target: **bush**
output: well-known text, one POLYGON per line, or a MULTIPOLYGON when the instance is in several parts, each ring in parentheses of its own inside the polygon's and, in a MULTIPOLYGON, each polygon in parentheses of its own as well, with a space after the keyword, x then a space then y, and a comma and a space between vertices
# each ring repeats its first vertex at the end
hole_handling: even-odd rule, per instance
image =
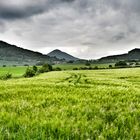
POLYGON ((78 70, 78 68, 73 68, 73 70, 78 70))
POLYGON ((12 74, 11 73, 7 73, 3 75, 0 77, 0 79, 4 80, 11 79, 12 78, 12 74))
POLYGON ((6 65, 3 65, 3 67, 6 67, 6 65))
POLYGON ((38 73, 42 73, 52 71, 53 70, 51 65, 49 64, 44 64, 38 71, 38 73))
POLYGON ((56 71, 61 71, 62 69, 58 67, 57 67, 52 70, 56 71))
POLYGON ((37 66, 33 66, 33 69, 35 73, 39 70, 38 69, 37 66))
POLYGON ((112 65, 109 65, 109 68, 112 68, 112 65))
POLYGON ((32 77, 41 73, 52 71, 52 66, 48 64, 45 64, 38 70, 37 66, 33 66, 32 68, 27 67, 29 68, 27 68, 25 73, 24 76, 25 77, 27 78, 32 77))
POLYGON ((79 70, 88 70, 88 67, 80 67, 79 70))
POLYGON ((44 73, 44 69, 41 67, 37 72, 38 74, 43 73, 44 73))
POLYGON ((24 64, 24 66, 30 66, 28 64, 24 64))
POLYGON ((44 72, 52 71, 52 66, 49 64, 45 64, 41 67, 44 69, 44 72))
POLYGON ((136 62, 136 65, 140 65, 140 63, 136 62))
POLYGON ((128 66, 126 62, 124 61, 120 61, 116 63, 115 66, 116 67, 127 67, 128 66))
POLYGON ((91 66, 91 64, 88 60, 85 64, 87 66, 91 66))
POLYGON ((93 70, 93 66, 92 68, 90 65, 89 70, 93 70))
POLYGON ((34 70, 30 68, 27 68, 25 73, 24 76, 24 77, 29 78, 35 76, 35 74, 36 74, 34 70))
POLYGON ((94 69, 97 69, 95 70, 99 69, 98 66, 95 66, 94 69))
POLYGON ((66 63, 75 63, 73 62, 75 61, 71 60, 66 63))

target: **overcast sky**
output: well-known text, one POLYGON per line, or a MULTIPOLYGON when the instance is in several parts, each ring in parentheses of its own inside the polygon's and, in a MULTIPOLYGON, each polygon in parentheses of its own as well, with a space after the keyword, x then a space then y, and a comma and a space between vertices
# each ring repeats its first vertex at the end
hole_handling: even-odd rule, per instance
POLYGON ((55 49, 60 49, 80 58, 88 58, 92 59, 97 58, 108 55, 122 53, 126 52, 134 48, 140 48, 140 0, 0 0, 0 39, 9 43, 17 45, 21 47, 41 52, 45 54, 55 49))

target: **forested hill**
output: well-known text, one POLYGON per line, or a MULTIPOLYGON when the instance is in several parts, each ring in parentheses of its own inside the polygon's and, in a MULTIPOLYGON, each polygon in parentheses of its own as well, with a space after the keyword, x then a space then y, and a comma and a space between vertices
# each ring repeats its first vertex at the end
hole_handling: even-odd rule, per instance
POLYGON ((53 58, 46 55, 44 55, 38 52, 36 52, 29 50, 18 47, 14 45, 9 44, 3 41, 0 41, 0 65, 23 65, 27 64, 30 65, 34 65, 40 62, 51 62, 57 60, 57 58, 53 58))
POLYGON ((131 60, 140 60, 140 48, 136 48, 132 50, 125 54, 118 55, 114 55, 105 57, 103 57, 100 59, 99 60, 99 61, 110 62, 118 61, 123 60, 128 60, 126 61, 131 60))
POLYGON ((67 61, 75 61, 79 59, 65 52, 59 51, 61 50, 55 49, 57 50, 54 50, 51 52, 47 54, 47 55, 51 57, 55 57, 59 59, 63 59, 67 61))

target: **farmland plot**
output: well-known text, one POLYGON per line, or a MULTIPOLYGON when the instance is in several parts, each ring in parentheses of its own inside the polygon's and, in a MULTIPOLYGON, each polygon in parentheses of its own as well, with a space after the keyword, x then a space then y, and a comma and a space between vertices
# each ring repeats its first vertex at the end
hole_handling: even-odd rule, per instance
POLYGON ((140 68, 136 69, 118 69, 114 70, 80 71, 71 71, 51 72, 43 74, 33 78, 29 78, 13 79, 5 81, 1 80, 0 83, 0 139, 46 139, 51 140, 56 139, 71 140, 76 139, 91 140, 95 139, 99 140, 114 139, 118 139, 122 140, 131 139, 140 140, 140 68))

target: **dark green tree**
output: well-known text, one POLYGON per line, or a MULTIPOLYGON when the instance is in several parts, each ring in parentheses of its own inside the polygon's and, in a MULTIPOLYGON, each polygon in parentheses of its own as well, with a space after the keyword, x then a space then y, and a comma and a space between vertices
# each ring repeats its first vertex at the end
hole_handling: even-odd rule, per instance
POLYGON ((126 67, 127 65, 128 64, 124 61, 120 61, 116 63, 115 66, 116 67, 126 67))
POLYGON ((36 74, 34 70, 28 67, 26 70, 25 75, 24 73, 24 77, 28 78, 31 77, 35 76, 35 74, 36 74))
POLYGON ((37 66, 33 66, 33 69, 35 73, 36 73, 38 69, 37 66))
POLYGON ((86 61, 85 65, 87 66, 91 66, 91 63, 88 61, 86 61))
POLYGON ((49 64, 44 64, 39 70, 38 72, 41 73, 48 72, 53 70, 52 66, 49 64))

